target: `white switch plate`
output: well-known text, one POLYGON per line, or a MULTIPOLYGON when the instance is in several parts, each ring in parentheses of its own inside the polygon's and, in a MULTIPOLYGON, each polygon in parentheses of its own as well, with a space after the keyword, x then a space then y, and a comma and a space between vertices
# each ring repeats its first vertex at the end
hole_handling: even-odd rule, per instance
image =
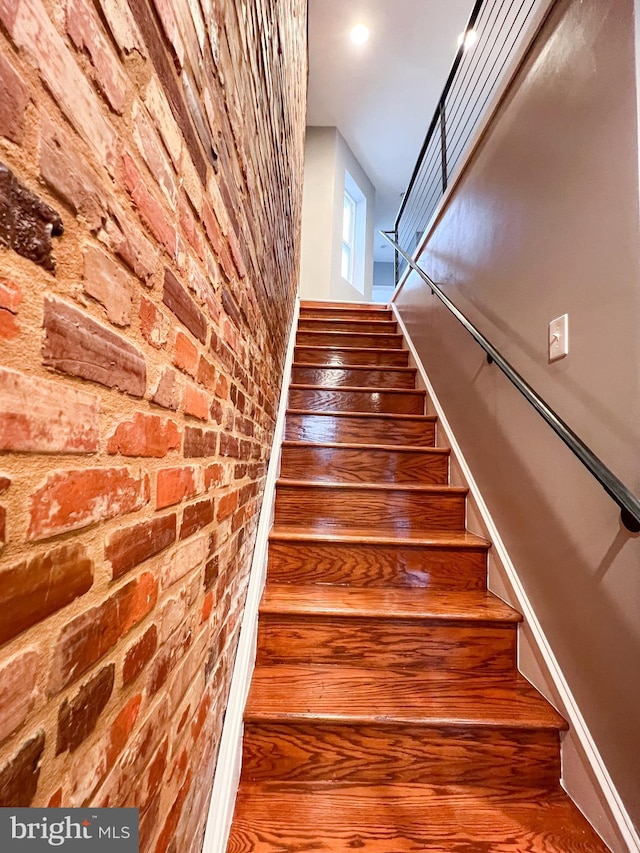
POLYGON ((566 356, 569 350, 568 323, 568 315, 566 314, 550 322, 549 327, 549 362, 553 362, 566 356))

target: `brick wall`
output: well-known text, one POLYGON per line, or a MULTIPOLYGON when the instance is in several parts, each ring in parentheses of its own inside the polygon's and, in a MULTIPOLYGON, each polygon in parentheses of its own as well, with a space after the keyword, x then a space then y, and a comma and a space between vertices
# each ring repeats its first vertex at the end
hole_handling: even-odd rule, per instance
POLYGON ((299 0, 0 0, 0 440, 0 805, 135 805, 141 809, 142 850, 188 852, 200 847, 259 512, 297 278, 306 72, 306 2, 299 0))

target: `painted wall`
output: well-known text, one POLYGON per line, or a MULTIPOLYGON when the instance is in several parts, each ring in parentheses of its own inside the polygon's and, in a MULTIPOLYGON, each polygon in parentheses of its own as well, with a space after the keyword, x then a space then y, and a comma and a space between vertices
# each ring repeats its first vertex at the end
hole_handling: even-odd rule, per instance
POLYGON ((394 264, 391 262, 384 262, 374 262, 372 296, 373 301, 378 302, 388 302, 392 296, 395 286, 394 264))
MULTIPOLYGON (((640 493, 640 313, 637 122, 634 59, 634 10, 632 0, 560 0, 431 234, 420 263, 455 302, 601 458, 636 494, 640 493), (548 321, 569 313, 570 353, 563 361, 547 363, 548 321)), ((410 279, 396 300, 514 561, 529 596, 610 773, 633 820, 640 824, 640 561, 640 537, 621 528, 617 507, 461 328, 421 282, 410 279)))
POLYGON ((302 298, 347 301, 370 301, 373 277, 373 257, 375 189, 336 127, 306 127, 300 291, 302 298), (343 202, 345 186, 345 170, 349 172, 366 198, 366 242, 364 268, 364 293, 341 277, 341 257, 343 202))
POLYGON ((0 0, 0 461, 0 806, 138 806, 143 851, 200 851, 240 624, 298 280, 306 74, 306 3, 302 0, 173 0, 19 0, 0 0))

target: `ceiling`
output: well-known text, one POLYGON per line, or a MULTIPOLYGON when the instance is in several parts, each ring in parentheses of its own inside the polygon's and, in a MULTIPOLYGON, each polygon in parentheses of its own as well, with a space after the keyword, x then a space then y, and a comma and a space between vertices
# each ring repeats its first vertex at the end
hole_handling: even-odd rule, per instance
MULTIPOLYGON (((376 188, 375 228, 391 228, 431 118, 457 50, 457 37, 465 27, 473 5, 472 0, 309 0, 309 78, 307 124, 315 126, 336 126, 376 188), (348 35, 355 23, 365 23, 370 29, 370 39, 362 47, 353 45, 348 35)), ((392 251, 376 231, 375 260, 392 261, 392 251)))

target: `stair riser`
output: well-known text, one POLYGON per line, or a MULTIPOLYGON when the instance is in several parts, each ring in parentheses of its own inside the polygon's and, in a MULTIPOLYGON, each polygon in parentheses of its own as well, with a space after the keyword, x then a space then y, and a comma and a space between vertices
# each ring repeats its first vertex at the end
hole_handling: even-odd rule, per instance
POLYGON ((265 665, 279 664, 320 664, 363 667, 377 669, 396 668, 491 673, 509 672, 516 665, 516 625, 469 625, 438 623, 424 624, 398 619, 386 619, 260 614, 257 663, 265 665))
POLYGON ((385 309, 361 309, 357 310, 351 309, 331 309, 309 308, 301 307, 300 312, 300 319, 320 319, 330 321, 334 319, 356 320, 393 321, 393 314, 391 310, 385 309))
POLYGON ((342 348, 344 347, 355 348, 400 349, 402 344, 402 334, 377 334, 373 333, 367 334, 331 332, 316 332, 298 331, 296 338, 296 346, 326 346, 342 348))
POLYGON ((245 723, 242 779, 307 782, 328 781, 367 784, 411 783, 485 785, 515 790, 527 788, 553 789, 557 787, 560 770, 559 737, 555 732, 482 729, 473 730, 413 727, 407 732, 394 727, 315 724, 245 723))
POLYGON ((435 446, 435 422, 426 419, 422 420, 403 421, 383 418, 364 418, 324 415, 320 413, 311 415, 290 414, 286 418, 285 434, 287 439, 294 440, 362 443, 393 444, 422 447, 435 446))
POLYGON ((438 452, 407 452, 390 450, 283 446, 281 460, 281 476, 292 479, 303 479, 338 482, 387 482, 423 484, 446 484, 448 476, 448 455, 438 452))
POLYGON ((396 393, 392 393, 385 391, 356 391, 337 389, 333 390, 319 389, 302 389, 290 388, 288 402, 289 408, 319 411, 328 411, 400 414, 423 414, 425 405, 424 393, 419 392, 403 391, 396 393))
POLYGON ((344 332, 366 334, 397 334, 397 323, 393 321, 381 320, 324 318, 316 319, 301 317, 298 326, 298 331, 327 332, 344 332))
POLYGON ((382 588, 429 588, 435 590, 477 590, 486 588, 486 550, 433 549, 398 545, 337 544, 324 542, 294 543, 277 541, 269 543, 268 579, 275 583, 290 583, 307 584, 320 583, 382 588))
POLYGON ((358 369, 327 367, 294 367, 292 373, 292 382, 296 384, 307 384, 332 387, 345 386, 404 389, 415 389, 415 370, 407 371, 388 371, 369 368, 358 369))
POLYGON ((424 492, 410 492, 398 490, 383 491, 343 488, 337 489, 305 487, 293 487, 279 484, 276 491, 275 512, 275 522, 282 525, 312 528, 318 526, 345 528, 351 527, 378 530, 392 527, 397 531, 463 530, 465 521, 465 497, 460 494, 431 494, 424 492))
POLYGON ((409 354, 406 350, 382 350, 346 348, 333 348, 329 350, 310 347, 295 347, 294 361, 300 363, 336 365, 361 365, 407 367, 409 354))

